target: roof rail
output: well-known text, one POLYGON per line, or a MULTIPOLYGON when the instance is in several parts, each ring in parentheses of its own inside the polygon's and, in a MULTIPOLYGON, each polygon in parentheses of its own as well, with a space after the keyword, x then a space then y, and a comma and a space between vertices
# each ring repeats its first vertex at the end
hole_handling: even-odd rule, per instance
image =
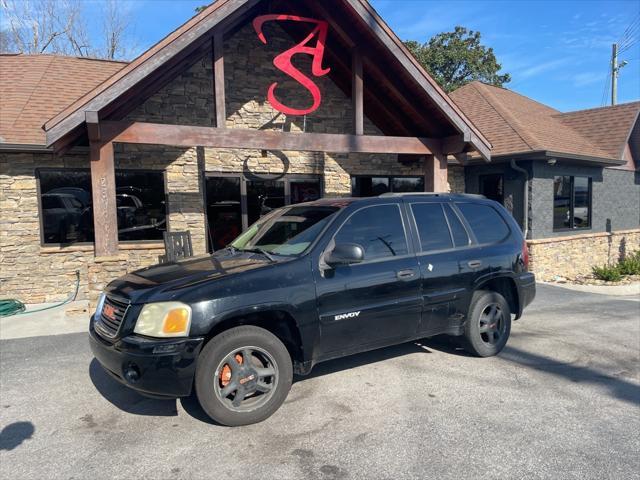
POLYGON ((487 199, 484 195, 477 194, 459 193, 432 192, 399 192, 395 193, 391 192, 380 194, 379 197, 394 197, 417 196, 449 197, 475 198, 478 199, 487 199))

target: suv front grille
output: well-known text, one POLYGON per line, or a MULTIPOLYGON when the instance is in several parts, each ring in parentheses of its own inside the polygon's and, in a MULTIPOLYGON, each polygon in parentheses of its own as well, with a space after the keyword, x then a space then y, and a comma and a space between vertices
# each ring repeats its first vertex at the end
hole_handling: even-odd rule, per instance
POLYGON ((123 320, 130 305, 128 302, 117 300, 112 297, 107 296, 104 303, 102 310, 95 323, 95 330, 102 336, 110 339, 115 338, 121 326, 123 320))

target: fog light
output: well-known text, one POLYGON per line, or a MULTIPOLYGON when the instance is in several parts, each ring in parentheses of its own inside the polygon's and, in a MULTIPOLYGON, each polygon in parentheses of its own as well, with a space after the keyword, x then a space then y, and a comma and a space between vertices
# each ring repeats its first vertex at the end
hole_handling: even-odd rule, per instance
POLYGON ((136 383, 140 378, 140 372, 138 367, 134 364, 129 364, 125 367, 124 372, 124 377, 128 382, 132 383, 136 383))

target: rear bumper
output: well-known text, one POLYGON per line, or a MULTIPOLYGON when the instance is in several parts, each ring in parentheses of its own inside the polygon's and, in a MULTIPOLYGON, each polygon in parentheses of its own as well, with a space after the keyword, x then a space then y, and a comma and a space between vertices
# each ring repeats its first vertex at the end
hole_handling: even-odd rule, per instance
POLYGON ((105 370, 117 381, 145 395, 164 398, 176 398, 190 395, 194 377, 197 358, 204 342, 204 338, 186 338, 163 340, 155 340, 133 335, 118 339, 112 344, 96 334, 92 320, 90 325, 89 334, 90 347, 95 357, 105 370))
POLYGON ((530 304, 534 300, 536 293, 536 288, 535 275, 530 272, 525 272, 516 277, 515 279, 518 291, 519 301, 519 311, 517 314, 516 318, 521 318, 524 308, 530 304))

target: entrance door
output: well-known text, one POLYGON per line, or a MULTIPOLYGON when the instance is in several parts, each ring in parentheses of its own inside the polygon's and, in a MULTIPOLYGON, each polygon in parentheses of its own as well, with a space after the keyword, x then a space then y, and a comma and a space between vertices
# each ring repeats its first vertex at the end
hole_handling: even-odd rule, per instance
POLYGON ((316 284, 321 333, 319 349, 324 358, 395 343, 410 339, 416 334, 422 308, 419 267, 416 257, 409 247, 400 203, 362 207, 351 215, 338 231, 328 248, 333 248, 334 244, 355 243, 363 247, 365 254, 363 263, 336 267, 316 273, 316 284))
POLYGON ((205 197, 208 226, 209 251, 212 252, 225 247, 251 225, 274 209, 287 205, 317 200, 321 197, 321 183, 319 177, 308 176, 288 175, 274 179, 264 179, 253 176, 247 178, 242 174, 205 174, 205 197))
POLYGON ((493 200, 504 205, 504 178, 502 174, 492 174, 490 175, 484 175, 479 177, 480 189, 480 194, 484 195, 487 199, 493 200))

